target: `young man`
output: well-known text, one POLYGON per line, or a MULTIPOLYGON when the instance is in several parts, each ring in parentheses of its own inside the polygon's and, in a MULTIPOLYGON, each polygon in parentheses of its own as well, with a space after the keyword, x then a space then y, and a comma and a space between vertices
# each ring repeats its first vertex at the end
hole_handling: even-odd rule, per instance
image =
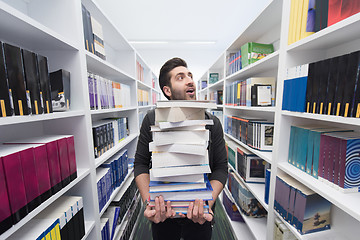
MULTIPOLYGON (((214 200, 208 202, 210 209, 210 214, 204 214, 203 204, 203 200, 196 199, 194 203, 190 203, 187 214, 176 218, 169 201, 165 203, 162 196, 155 198, 155 209, 153 210, 147 205, 144 212, 145 217, 152 221, 152 234, 154 240, 163 239, 169 240, 182 238, 186 240, 191 239, 211 239, 212 229, 211 223, 214 217, 212 208, 216 199, 226 183, 228 173, 226 152, 222 129, 220 121, 213 115, 206 113, 206 118, 213 119, 214 125, 206 127, 210 130, 209 153, 209 161, 211 172, 208 176, 213 189, 212 195, 214 200)), ((196 100, 196 88, 192 74, 187 68, 186 62, 179 58, 174 58, 167 61, 162 67, 160 71, 159 81, 161 90, 167 99, 172 100, 196 100)), ((151 154, 149 151, 149 144, 152 140, 152 136, 150 130, 150 126, 155 124, 155 110, 150 110, 144 118, 141 128, 135 158, 134 166, 135 180, 143 200, 146 204, 149 197, 149 168, 151 164, 151 154)))

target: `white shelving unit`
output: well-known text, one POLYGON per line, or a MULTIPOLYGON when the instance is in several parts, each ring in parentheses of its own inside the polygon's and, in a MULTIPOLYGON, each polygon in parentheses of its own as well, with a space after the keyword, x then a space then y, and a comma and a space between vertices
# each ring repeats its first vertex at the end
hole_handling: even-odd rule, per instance
MULTIPOLYGON (((18 223, 0 236, 1 240, 6 239, 23 227, 34 217, 63 195, 83 196, 86 235, 82 239, 101 240, 100 219, 103 211, 99 213, 99 207, 96 180, 96 169, 104 162, 119 151, 126 148, 130 157, 134 157, 139 131, 139 112, 145 112, 154 106, 152 93, 156 93, 155 100, 159 99, 161 92, 158 85, 156 76, 133 47, 128 42, 109 19, 104 15, 98 0, 64 0, 44 1, 0 0, 0 40, 43 55, 48 57, 49 73, 63 68, 71 72, 71 107, 70 111, 33 116, 13 116, 0 119, 0 142, 10 141, 22 138, 39 136, 47 134, 69 134, 74 135, 78 177, 30 213, 18 223), (113 81, 129 85, 131 90, 129 107, 115 109, 90 110, 87 73, 88 71, 113 81), (127 117, 130 135, 100 157, 95 159, 93 147, 92 123, 102 119, 112 117, 127 117), (82 3, 93 16, 102 25, 104 37, 106 61, 85 50, 84 43, 82 12, 82 3), (149 106, 138 107, 137 88, 149 91, 149 106), (140 82, 136 77, 136 60, 140 61, 145 68, 144 75, 144 82, 140 82)), ((127 188, 128 184, 123 184, 115 191, 117 193, 127 188)), ((126 177, 130 178, 131 173, 126 177)))
MULTIPOLYGON (((293 227, 286 223, 286 224, 298 239, 358 239, 360 232, 360 210, 358 202, 360 201, 360 193, 345 194, 301 171, 287 162, 289 144, 290 126, 298 124, 321 124, 325 126, 335 126, 354 130, 360 133, 360 120, 356 118, 348 118, 315 114, 284 111, 282 109, 283 82, 288 68, 345 54, 356 51, 360 49, 360 36, 358 32, 360 25, 360 13, 354 15, 288 46, 288 35, 290 12, 290 1, 278 0, 272 0, 259 15, 244 31, 206 72, 198 81, 198 85, 203 80, 208 80, 208 74, 215 69, 221 72, 222 78, 219 82, 205 88, 198 95, 199 99, 203 99, 209 92, 223 88, 224 92, 224 100, 227 93, 225 87, 230 83, 250 77, 276 77, 276 100, 275 107, 253 107, 231 106, 224 105, 220 106, 224 115, 248 116, 265 118, 274 121, 274 152, 266 153, 252 149, 226 133, 225 137, 240 145, 271 163, 271 171, 269 205, 264 204, 264 188, 260 189, 258 184, 246 184, 253 194, 268 211, 267 221, 261 230, 267 233, 263 236, 253 236, 257 239, 273 239, 274 221, 278 213, 273 209, 276 177, 278 171, 286 173, 305 185, 332 203, 331 229, 314 233, 302 235, 293 227), (245 42, 273 43, 275 52, 266 57, 229 76, 226 76, 226 59, 227 53, 236 53, 245 42), (223 63, 222 67, 218 66, 223 63)), ((246 221, 251 232, 261 231, 246 221)))

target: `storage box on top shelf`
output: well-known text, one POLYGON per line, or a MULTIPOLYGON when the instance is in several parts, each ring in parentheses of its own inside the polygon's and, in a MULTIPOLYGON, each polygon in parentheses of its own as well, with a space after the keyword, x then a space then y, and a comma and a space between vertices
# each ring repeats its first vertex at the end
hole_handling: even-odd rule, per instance
POLYGON ((274 52, 274 48, 272 44, 266 44, 251 42, 249 42, 241 46, 241 60, 242 68, 244 68, 251 64, 256 62, 257 61, 262 59, 268 55, 274 52))
POLYGON ((54 72, 51 72, 50 75, 51 95, 52 101, 53 111, 65 111, 70 109, 70 72, 67 71, 63 69, 59 70, 54 72))
POLYGON ((219 73, 209 73, 209 84, 213 84, 219 81, 219 73))

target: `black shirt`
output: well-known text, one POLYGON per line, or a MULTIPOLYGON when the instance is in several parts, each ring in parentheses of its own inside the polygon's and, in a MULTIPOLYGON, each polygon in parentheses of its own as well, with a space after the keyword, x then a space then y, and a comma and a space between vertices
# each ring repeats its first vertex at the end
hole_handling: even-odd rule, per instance
MULTIPOLYGON (((209 164, 212 172, 208 175, 210 181, 213 180, 217 180, 225 185, 227 179, 228 173, 228 167, 227 156, 223 134, 222 126, 218 118, 206 112, 206 119, 213 119, 214 125, 207 125, 206 128, 210 130, 209 153, 209 164)), ((134 164, 134 173, 135 177, 143 173, 149 173, 149 170, 151 158, 151 152, 149 152, 149 143, 152 142, 152 134, 150 130, 151 128, 150 126, 155 124, 155 110, 150 110, 146 115, 143 120, 138 141, 134 164)))

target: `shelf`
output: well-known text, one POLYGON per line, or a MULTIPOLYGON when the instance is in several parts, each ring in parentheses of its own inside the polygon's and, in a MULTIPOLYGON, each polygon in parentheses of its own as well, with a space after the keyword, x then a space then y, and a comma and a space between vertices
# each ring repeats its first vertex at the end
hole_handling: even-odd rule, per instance
POLYGON ((47 27, 46 27, 30 17, 3 2, 0 2, 0 25, 1 39, 12 44, 14 44, 26 49, 34 51, 45 50, 74 50, 78 51, 76 44, 72 43, 67 39, 47 27))
POLYGON ((128 136, 113 147, 111 148, 102 155, 99 157, 95 159, 95 165, 96 169, 98 167, 107 160, 120 150, 129 143, 134 140, 137 136, 137 134, 131 134, 128 136))
POLYGON ((342 233, 337 232, 331 228, 331 229, 326 230, 312 233, 302 235, 293 226, 283 219, 277 211, 274 211, 275 214, 286 226, 295 236, 297 239, 304 240, 314 240, 333 239, 349 239, 345 237, 341 234, 342 233))
POLYGON ((215 90, 221 87, 222 89, 225 81, 225 79, 220 79, 220 80, 212 84, 210 84, 204 89, 209 89, 210 92, 211 89, 215 89, 215 90))
POLYGON ((100 217, 101 217, 108 207, 115 197, 116 197, 120 190, 124 189, 124 185, 126 188, 130 185, 126 184, 126 183, 128 179, 131 179, 130 184, 133 178, 133 168, 131 168, 130 170, 129 168, 128 174, 127 174, 122 182, 119 187, 115 189, 111 195, 109 200, 107 202, 103 208, 100 213, 100 217))
POLYGON ((332 203, 342 210, 350 215, 359 221, 360 221, 360 204, 359 206, 360 198, 360 193, 343 193, 332 187, 324 182, 318 180, 304 172, 292 165, 286 162, 277 164, 281 170, 285 172, 295 179, 314 191, 332 203))
POLYGON ((109 113, 112 113, 128 111, 135 110, 138 108, 136 107, 125 107, 121 108, 114 108, 106 109, 94 110, 90 110, 92 116, 93 115, 109 113))
POLYGON ((8 125, 19 124, 31 123, 35 122, 51 120, 58 119, 63 119, 77 117, 81 117, 85 115, 84 111, 68 111, 64 112, 55 112, 48 114, 35 115, 23 116, 18 116, 0 117, 0 126, 4 126, 8 125))
POLYGON ((237 204, 232 195, 227 188, 226 186, 223 191, 226 193, 229 198, 236 206, 239 210, 239 211, 254 237, 258 240, 266 239, 266 234, 267 218, 263 217, 264 218, 255 218, 249 217, 243 214, 240 209, 241 209, 237 204))
POLYGON ((247 78, 255 76, 260 73, 265 72, 271 70, 276 70, 277 73, 277 71, 279 56, 279 51, 276 51, 271 54, 270 54, 266 57, 248 66, 233 74, 226 77, 226 80, 232 82, 236 80, 241 80, 241 79, 245 80, 247 78))
POLYGON ((156 107, 156 105, 146 105, 144 106, 138 106, 139 111, 142 110, 154 107, 156 107))
POLYGON ((238 140, 232 136, 226 133, 223 134, 226 136, 237 143, 238 144, 242 146, 256 155, 260 157, 269 163, 272 164, 272 152, 270 152, 260 151, 252 148, 238 140))
POLYGON ((292 44, 287 47, 287 52, 293 52, 311 50, 329 49, 336 46, 341 45, 354 40, 359 39, 360 19, 360 13, 358 13, 333 25, 326 28, 311 35, 292 44))
POLYGON ((150 85, 138 80, 137 79, 138 84, 138 88, 145 90, 153 89, 150 85))
POLYGON ((259 15, 255 19, 241 34, 239 38, 228 48, 228 51, 238 51, 242 45, 248 42, 252 42, 257 40, 262 37, 269 32, 276 30, 275 35, 276 39, 280 39, 280 30, 279 26, 281 25, 282 15, 282 9, 283 1, 277 0, 271 0, 268 5, 263 11, 259 11, 259 15))
POLYGON ((229 222, 233 230, 234 236, 239 240, 244 239, 251 240, 249 239, 254 239, 254 237, 246 224, 242 222, 236 221, 231 220, 227 213, 222 201, 222 194, 224 194, 225 193, 221 192, 218 198, 218 199, 222 206, 229 222))
POLYGON ((351 125, 360 126, 360 119, 358 118, 354 118, 338 116, 328 115, 315 114, 302 112, 298 112, 282 111, 282 115, 287 116, 302 118, 314 120, 323 121, 333 123, 337 123, 351 125))
POLYGON ((265 192, 265 184, 263 183, 248 183, 243 180, 243 179, 235 169, 234 169, 229 163, 228 166, 237 176, 242 182, 250 191, 256 198, 264 208, 267 212, 268 210, 268 204, 266 204, 264 200, 265 192))
POLYGON ((260 107, 252 106, 254 107, 244 106, 234 106, 224 105, 225 108, 232 109, 242 110, 253 111, 260 112, 258 111, 265 112, 271 112, 275 113, 275 111, 276 107, 260 107))
POLYGON ((4 237, 2 238, 5 239, 9 237, 23 226, 32 219, 43 210, 53 203, 54 202, 61 196, 70 189, 72 188, 83 179, 88 175, 89 175, 90 171, 89 169, 77 169, 77 178, 71 182, 69 184, 54 195, 53 195, 39 206, 28 214, 20 221, 16 224, 11 227, 10 229, 3 233, 0 237, 4 237))
POLYGON ((136 80, 122 70, 118 68, 112 64, 104 60, 90 52, 84 49, 82 51, 86 54, 87 68, 87 70, 95 74, 96 74, 113 81, 122 83, 127 84, 134 83, 136 80))
POLYGON ((82 239, 83 240, 87 239, 87 238, 92 230, 94 229, 95 225, 95 221, 85 221, 85 234, 82 239))

